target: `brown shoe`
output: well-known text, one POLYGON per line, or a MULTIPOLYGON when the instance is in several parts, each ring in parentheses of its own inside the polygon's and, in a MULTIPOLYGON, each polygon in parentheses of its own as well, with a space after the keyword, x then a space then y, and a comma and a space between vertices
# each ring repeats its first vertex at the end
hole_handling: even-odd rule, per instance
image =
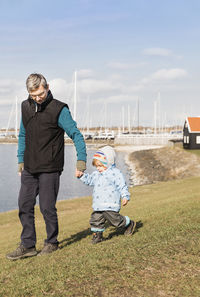
POLYGON ((6 258, 10 260, 16 260, 28 257, 36 256, 37 254, 36 248, 35 247, 29 248, 25 248, 21 243, 18 248, 12 252, 6 255, 6 258))
POLYGON ((129 224, 126 228, 125 233, 124 231, 124 235, 129 236, 133 234, 136 228, 136 222, 135 222, 131 220, 129 224))
POLYGON ((92 244, 96 244, 102 242, 103 240, 103 232, 95 232, 97 233, 93 233, 93 237, 91 242, 92 244))
POLYGON ((46 243, 45 243, 43 248, 40 253, 39 252, 37 256, 41 256, 47 254, 49 254, 57 250, 58 248, 58 244, 46 243))

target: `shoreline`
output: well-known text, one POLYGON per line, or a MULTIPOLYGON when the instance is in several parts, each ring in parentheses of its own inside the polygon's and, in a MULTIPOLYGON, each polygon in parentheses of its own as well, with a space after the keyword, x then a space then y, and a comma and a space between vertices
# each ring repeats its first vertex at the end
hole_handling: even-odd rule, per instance
MULTIPOLYGON (((141 146, 129 145, 115 145, 108 143, 103 142, 93 143, 87 143, 86 141, 86 146, 88 150, 96 150, 100 147, 107 145, 109 145, 113 146, 116 152, 121 152, 123 153, 123 157, 121 158, 125 161, 124 162, 127 167, 127 171, 129 176, 129 187, 137 186, 143 184, 144 180, 136 169, 136 162, 130 159, 130 155, 134 152, 137 151, 155 149, 159 148, 161 146, 153 146, 145 145, 141 146)), ((11 141, 9 142, 0 142, 0 144, 12 144, 16 145, 18 143, 16 142, 11 141)), ((0 213, 3 213, 17 210, 17 208, 13 209, 2 211, 0 213)), ((68 142, 64 144, 68 146, 73 146, 73 143, 68 142)), ((71 198, 69 199, 82 198, 76 195, 76 196, 71 198)), ((63 197, 61 201, 69 200, 63 197)))
POLYGON ((115 148, 116 151, 125 153, 124 161, 127 166, 130 173, 130 187, 134 186, 138 186, 144 184, 144 178, 141 178, 141 177, 136 169, 136 165, 130 158, 131 153, 138 151, 147 150, 157 149, 162 147, 164 146, 154 145, 145 145, 141 146, 129 145, 116 145, 115 148))
MULTIPOLYGON (((86 146, 86 148, 95 150, 103 146, 109 145, 114 147, 115 151, 118 152, 122 152, 125 154, 124 157, 124 161, 128 168, 130 175, 130 187, 134 186, 140 185, 144 183, 144 181, 138 173, 136 169, 136 165, 130 158, 131 153, 138 151, 147 150, 158 149, 164 146, 165 145, 130 145, 126 144, 124 145, 118 144, 114 144, 114 142, 112 141, 96 141, 94 142, 85 140, 86 146)), ((19 141, 15 138, 9 138, 3 139, 5 138, 0 138, 0 144, 14 144, 16 145, 19 141)), ((72 145, 73 147, 73 142, 70 140, 65 140, 65 145, 67 146, 72 145)))
MULTIPOLYGON (((86 142, 86 148, 95 150, 103 146, 109 145, 114 147, 115 151, 117 152, 121 152, 125 153, 124 159, 125 163, 127 166, 130 173, 130 186, 135 185, 141 185, 143 180, 141 178, 137 172, 135 163, 131 160, 130 159, 130 154, 136 151, 158 149, 164 146, 165 145, 137 145, 127 144, 123 145, 119 144, 115 144, 114 141, 96 141, 94 142, 89 140, 88 142, 86 139, 85 144, 86 142)), ((7 144, 15 144, 15 146, 18 142, 18 139, 14 138, 0 138, 0 144, 6 145, 7 144)), ((71 145, 73 146, 73 142, 69 139, 65 140, 64 144, 68 146, 71 145)))

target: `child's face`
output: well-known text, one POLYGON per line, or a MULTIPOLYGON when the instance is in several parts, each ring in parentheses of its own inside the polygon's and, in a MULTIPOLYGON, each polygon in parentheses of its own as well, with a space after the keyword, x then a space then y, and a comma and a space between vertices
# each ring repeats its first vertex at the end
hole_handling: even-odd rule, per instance
POLYGON ((107 169, 100 161, 97 161, 95 165, 98 171, 101 173, 107 169))

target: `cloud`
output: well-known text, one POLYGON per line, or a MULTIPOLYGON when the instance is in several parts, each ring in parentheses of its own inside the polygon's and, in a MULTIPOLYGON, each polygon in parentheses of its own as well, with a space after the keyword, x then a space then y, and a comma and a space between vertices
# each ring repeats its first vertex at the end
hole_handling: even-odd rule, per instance
POLYGON ((187 76, 187 74, 186 70, 178 68, 174 68, 172 69, 162 69, 152 74, 152 79, 161 80, 172 80, 181 78, 187 76))
MULTIPOLYGON (((78 71, 77 76, 77 100, 80 102, 84 102, 87 97, 91 96, 92 102, 97 104, 106 100, 108 102, 117 102, 115 103, 134 101, 141 92, 145 92, 154 89, 156 84, 165 86, 167 82, 172 82, 178 79, 185 78, 187 75, 187 71, 183 69, 179 68, 172 68, 170 69, 161 69, 138 81, 128 81, 121 79, 120 75, 114 76, 109 76, 104 79, 97 79, 87 76, 94 74, 90 69, 85 69, 78 71)), ((49 82, 54 97, 64 101, 67 99, 67 102, 71 104, 73 103, 74 91, 74 81, 68 82, 61 78, 57 78, 49 82)))
POLYGON ((164 48, 148 48, 143 50, 143 54, 153 56, 163 56, 161 57, 173 56, 173 54, 171 50, 164 48))
POLYGON ((134 69, 139 66, 140 68, 140 66, 144 66, 146 63, 143 62, 134 64, 129 63, 115 62, 111 62, 107 64, 108 67, 113 69, 122 70, 134 69))
POLYGON ((7 94, 11 92, 17 88, 22 87, 22 82, 14 79, 1 79, 0 82, 0 93, 3 94, 7 94))
POLYGON ((133 66, 127 63, 113 62, 112 62, 108 64, 108 67, 115 69, 122 70, 124 70, 132 68, 133 66))
MULTIPOLYGON (((87 78, 82 78, 77 74, 77 98, 78 102, 84 102, 88 96, 91 96, 91 103, 100 103, 105 101, 110 102, 130 101, 134 99, 133 91, 138 91, 138 86, 133 87, 132 84, 128 86, 127 81, 125 84, 118 78, 116 81, 116 77, 108 77, 104 79, 87 78)), ((74 92, 74 81, 68 82, 61 78, 57 78, 49 81, 50 88, 55 98, 65 101, 71 105, 73 104, 74 92)), ((77 72, 82 73, 84 77, 85 75, 93 73, 92 71, 81 71, 83 70, 77 72)))
POLYGON ((142 79, 141 83, 143 84, 147 84, 154 83, 159 81, 160 82, 165 82, 180 79, 186 77, 188 74, 186 70, 179 68, 174 68, 170 69, 161 69, 155 72, 148 77, 143 79, 142 79))
POLYGON ((111 91, 116 90, 117 86, 110 81, 106 80, 88 79, 84 79, 79 81, 78 81, 77 85, 81 93, 92 94, 100 92, 107 92, 111 91))
MULTIPOLYGON (((102 100, 99 98, 105 98, 111 102, 120 102, 134 100, 134 96, 137 96, 141 92, 148 90, 151 86, 153 87, 156 83, 165 84, 169 81, 174 81, 178 79, 184 78, 188 75, 186 70, 179 68, 164 69, 166 68, 157 71, 139 81, 129 81, 121 79, 119 75, 109 76, 102 79, 97 79, 92 77, 93 73, 92 69, 80 69, 77 73, 77 97, 79 101, 84 101, 86 97, 91 95, 95 102, 102 100)), ((9 80, 0 80, 0 104, 7 104, 12 102, 17 95, 22 100, 26 99, 27 93, 25 86, 24 81, 20 81, 11 79, 9 80)), ((74 92, 74 80, 68 81, 62 78, 56 78, 49 81, 50 88, 55 98, 71 104, 73 102, 74 92)))
POLYGON ((56 78, 50 81, 49 80, 49 84, 50 90, 51 90, 54 97, 55 98, 60 99, 58 100, 67 101, 69 104, 70 99, 72 99, 73 89, 72 81, 71 83, 67 83, 67 81, 61 78, 56 78))
POLYGON ((65 93, 67 91, 68 85, 66 81, 64 79, 60 78, 56 78, 54 79, 49 81, 49 85, 51 90, 53 90, 53 92, 58 93, 58 92, 63 93, 61 92, 65 93))
POLYGON ((1 79, 0 82, 0 105, 7 105, 11 104, 15 101, 16 95, 18 98, 19 103, 27 97, 27 93, 24 81, 22 81, 14 79, 1 79))
POLYGON ((77 73, 78 78, 83 79, 84 78, 88 78, 94 76, 94 72, 90 69, 80 69, 82 70, 78 70, 77 73))
POLYGON ((97 103, 101 103, 106 101, 106 103, 113 103, 117 104, 118 103, 122 103, 122 102, 124 103, 136 101, 138 98, 138 96, 129 94, 123 94, 119 95, 115 95, 109 96, 105 98, 104 96, 104 98, 100 97, 94 102, 97 103))

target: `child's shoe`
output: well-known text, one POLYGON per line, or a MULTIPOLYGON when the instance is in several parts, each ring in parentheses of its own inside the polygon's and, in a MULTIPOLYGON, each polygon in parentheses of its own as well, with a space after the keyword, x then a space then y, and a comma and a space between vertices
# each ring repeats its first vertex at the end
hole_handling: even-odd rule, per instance
POLYGON ((95 232, 97 233, 93 233, 92 244, 96 244, 100 242, 102 242, 103 238, 103 232, 95 232))
POLYGON ((125 233, 124 231, 124 235, 129 236, 133 234, 135 230, 136 226, 136 222, 135 222, 131 220, 129 224, 126 228, 125 233))

